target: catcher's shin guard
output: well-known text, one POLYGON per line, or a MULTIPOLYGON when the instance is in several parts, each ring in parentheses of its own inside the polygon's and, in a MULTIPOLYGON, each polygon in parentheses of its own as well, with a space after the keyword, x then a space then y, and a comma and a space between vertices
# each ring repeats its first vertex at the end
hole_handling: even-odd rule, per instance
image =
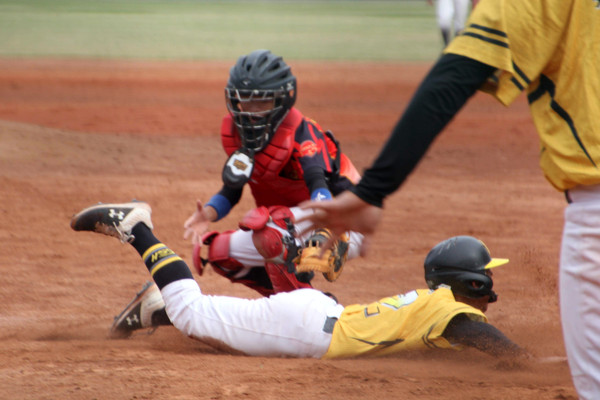
POLYGON ((204 271, 204 266, 208 263, 219 262, 223 263, 223 267, 229 267, 238 270, 243 267, 239 262, 229 257, 230 237, 234 231, 229 230, 221 233, 217 231, 206 232, 201 238, 202 244, 200 245, 195 245, 193 249, 193 263, 197 273, 201 276, 204 271), (208 259, 201 258, 202 245, 209 246, 208 247, 208 259))
POLYGON ((308 275, 303 275, 308 278, 308 282, 304 282, 299 279, 303 276, 298 277, 294 272, 289 272, 286 266, 282 264, 278 264, 269 262, 265 262, 265 269, 269 277, 272 284, 274 293, 287 292, 302 288, 313 288, 309 281, 312 276, 308 275))
POLYGON ((202 275, 204 266, 208 263, 212 266, 214 271, 228 279, 233 283, 240 283, 258 292, 264 296, 268 296, 274 293, 270 279, 264 268, 260 267, 246 267, 229 255, 230 243, 230 239, 234 231, 228 231, 221 233, 214 231, 205 234, 202 238, 202 243, 208 247, 208 259, 202 259, 199 246, 194 246, 194 265, 199 275, 202 275))

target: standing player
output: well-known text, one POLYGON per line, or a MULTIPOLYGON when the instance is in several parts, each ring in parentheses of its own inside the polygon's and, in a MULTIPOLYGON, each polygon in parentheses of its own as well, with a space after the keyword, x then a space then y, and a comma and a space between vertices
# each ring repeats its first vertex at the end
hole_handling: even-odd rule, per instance
POLYGON ((430 289, 417 289, 401 295, 391 296, 369 304, 342 306, 331 297, 316 289, 306 288, 251 300, 226 296, 204 296, 184 261, 155 237, 152 231, 151 210, 147 203, 136 202, 120 204, 101 204, 84 209, 71 219, 71 228, 77 231, 94 231, 129 241, 141 257, 166 302, 167 312, 175 327, 188 336, 218 347, 254 356, 281 357, 343 358, 365 356, 383 356, 402 351, 436 349, 459 349, 472 347, 497 357, 528 358, 528 353, 503 335, 501 331, 489 324, 484 314, 489 304, 498 298, 492 289, 493 284, 491 269, 504 264, 509 260, 491 258, 488 249, 480 240, 467 236, 454 237, 440 243, 431 250, 425 260, 425 278, 430 289))
POLYGON ((377 159, 356 187, 334 199, 331 204, 323 205, 312 202, 304 205, 318 211, 308 219, 319 224, 325 224, 336 233, 349 229, 371 234, 380 216, 383 199, 398 188, 415 167, 436 136, 476 91, 481 89, 493 95, 504 105, 509 105, 526 89, 532 115, 541 141, 540 165, 548 181, 559 191, 565 193, 568 204, 566 209, 559 269, 560 304, 562 326, 569 364, 574 384, 581 399, 600 399, 600 259, 600 123, 600 103, 598 99, 600 89, 600 2, 596 0, 481 0, 472 14, 465 32, 453 41, 422 83, 377 159))
MULTIPOLYGON (((321 266, 316 252, 302 251, 302 260, 293 261, 305 242, 315 246, 331 237, 326 229, 317 230, 309 238, 299 234, 313 226, 307 222, 294 226, 293 220, 310 212, 294 207, 304 200, 324 201, 353 186, 360 176, 348 158, 341 151, 338 143, 331 132, 322 130, 316 122, 305 117, 294 106, 297 94, 297 81, 290 68, 281 58, 266 50, 257 50, 239 58, 231 69, 225 91, 228 114, 224 117, 221 128, 222 145, 228 156, 222 174, 223 186, 205 205, 197 201, 197 208, 184 224, 186 239, 190 238, 194 246, 194 265, 200 275, 206 263, 210 263, 217 273, 236 283, 241 283, 266 296, 279 292, 308 287, 315 270, 321 271, 328 280, 333 281, 340 275, 345 259, 359 256, 362 240, 362 234, 349 232, 331 255, 331 262, 321 266), (222 232, 208 231, 209 223, 223 219, 239 201, 247 183, 259 208, 245 218, 242 229, 222 232), (200 257, 201 244, 207 246, 206 259, 200 257), (293 272, 296 263, 301 263, 298 274, 293 272)), ((115 337, 128 336, 133 330, 170 323, 164 312, 164 306, 155 286, 147 285, 114 321, 111 331, 115 337)))
MULTIPOLYGON (((457 36, 463 31, 470 9, 470 0, 436 0, 436 18, 438 26, 441 32, 444 45, 444 47, 447 46, 453 36, 457 36)), ((430 5, 433 5, 433 0, 427 0, 430 5)), ((475 4, 476 0, 474 0, 473 7, 475 4)))

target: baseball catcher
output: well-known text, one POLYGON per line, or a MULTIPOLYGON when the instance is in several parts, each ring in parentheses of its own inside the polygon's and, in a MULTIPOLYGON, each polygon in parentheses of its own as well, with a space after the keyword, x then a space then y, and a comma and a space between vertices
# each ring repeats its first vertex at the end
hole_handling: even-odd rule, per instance
MULTIPOLYGON (((363 238, 361 234, 349 232, 337 242, 335 249, 324 251, 321 247, 330 232, 323 230, 311 233, 312 222, 296 223, 297 219, 313 212, 298 209, 297 205, 304 200, 327 201, 353 186, 361 177, 331 132, 323 130, 318 123, 304 116, 294 106, 297 96, 297 80, 283 59, 267 50, 257 50, 239 58, 230 70, 225 92, 227 114, 221 123, 221 142, 227 156, 222 172, 223 187, 204 204, 198 200, 193 214, 184 223, 184 237, 193 243, 193 263, 200 276, 207 265, 231 282, 245 285, 266 296, 299 288, 310 288, 315 273, 320 273, 330 282, 340 277, 345 261, 359 256, 363 238), (239 224, 239 229, 221 232, 208 230, 210 223, 223 219, 240 200, 245 186, 249 186, 257 208, 249 212, 239 224)), ((128 335, 139 326, 122 319, 123 312, 116 319, 111 330, 116 337, 128 335)))

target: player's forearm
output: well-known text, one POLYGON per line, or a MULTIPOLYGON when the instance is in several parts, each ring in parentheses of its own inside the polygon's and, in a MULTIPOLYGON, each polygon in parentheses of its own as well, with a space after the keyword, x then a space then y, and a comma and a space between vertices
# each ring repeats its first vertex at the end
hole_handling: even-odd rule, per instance
POLYGON ((483 324, 484 328, 479 331, 475 336, 471 337, 471 346, 491 355, 497 357, 516 357, 523 356, 527 354, 525 350, 509 339, 499 330, 490 324, 483 324))
POLYGON ((421 159, 435 138, 467 101, 495 70, 491 67, 465 57, 450 54, 442 56, 421 84, 403 115, 395 126, 390 137, 376 160, 370 168, 366 170, 360 182, 352 191, 359 197, 372 205, 381 206, 385 197, 397 190, 421 159))
POLYGON ((243 189, 233 189, 225 185, 222 188, 217 194, 213 195, 207 203, 205 207, 211 214, 205 214, 208 220, 213 222, 225 217, 234 206, 238 203, 241 197, 243 189), (212 214, 208 207, 214 212, 214 217, 212 214))
POLYGON ((450 323, 443 334, 449 341, 469 347, 475 348, 481 351, 496 357, 518 357, 527 355, 527 351, 509 339, 498 329, 492 325, 482 322, 472 321, 464 316, 457 316, 450 323))
POLYGON ((313 166, 304 171, 304 179, 309 191, 312 200, 328 200, 332 198, 332 194, 328 187, 324 172, 322 168, 315 166, 313 166))
POLYGON ((218 217, 218 213, 215 207, 210 205, 211 204, 207 204, 202 210, 204 214, 204 216, 207 221, 213 222, 217 221, 218 217))

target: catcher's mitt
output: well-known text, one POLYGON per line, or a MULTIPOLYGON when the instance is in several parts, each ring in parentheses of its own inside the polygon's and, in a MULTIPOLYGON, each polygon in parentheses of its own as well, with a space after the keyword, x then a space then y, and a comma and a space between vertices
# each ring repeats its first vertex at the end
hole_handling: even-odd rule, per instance
POLYGON ((320 255, 323 246, 332 236, 330 231, 326 229, 317 229, 310 238, 306 241, 304 246, 296 260, 296 272, 298 273, 315 271, 322 272, 324 276, 328 281, 333 282, 338 278, 342 271, 343 266, 347 258, 348 248, 348 234, 343 234, 330 249, 325 250, 322 257, 320 255))

